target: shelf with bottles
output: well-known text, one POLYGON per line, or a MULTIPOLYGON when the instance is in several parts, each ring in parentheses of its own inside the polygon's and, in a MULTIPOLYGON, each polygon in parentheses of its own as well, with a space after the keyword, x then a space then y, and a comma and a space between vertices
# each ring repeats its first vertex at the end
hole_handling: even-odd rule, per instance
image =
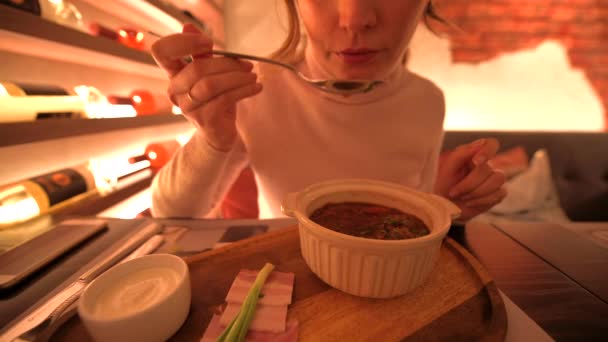
POLYGON ((8 82, 0 81, 0 147, 30 143, 88 134, 93 134, 121 130, 178 123, 185 123, 180 110, 171 103, 165 94, 156 94, 144 89, 133 90, 128 94, 114 94, 106 96, 94 87, 82 85, 73 88, 37 83, 8 82))
MULTIPOLYGON (((110 3, 88 0, 53 0, 25 1, 18 5, 10 0, 0 0, 0 39, 6 42, 0 49, 22 54, 110 69, 143 76, 161 78, 165 77, 164 73, 158 69, 149 51, 151 44, 161 36, 181 31, 182 24, 189 22, 211 35, 211 29, 186 10, 180 10, 168 3, 160 1, 130 0, 114 0, 110 3)), ((223 43, 220 39, 216 45, 222 47, 223 43)))
MULTIPOLYGON (((42 192, 29 192, 19 183, 7 186, 0 187, 0 196, 3 200, 0 206, 0 253, 25 242, 45 232, 55 224, 67 218, 77 216, 95 216, 114 207, 148 189, 152 183, 153 174, 147 170, 142 170, 132 175, 117 188, 110 192, 102 193, 95 188, 79 193, 72 191, 71 197, 66 197, 63 201, 50 206, 44 202, 49 200, 42 192), (9 223, 12 219, 17 222, 9 223), (45 210, 41 213, 41 206, 45 210)), ((37 186, 29 180, 21 183, 29 183, 30 191, 32 186, 37 186)), ((57 174, 57 182, 62 177, 57 174)))
MULTIPOLYGON (((10 129, 16 129, 18 135, 25 130, 35 130, 31 132, 36 134, 36 127, 48 127, 61 129, 63 123, 69 124, 69 121, 62 121, 53 125, 40 124, 13 126, 5 124, 16 123, 50 121, 61 119, 75 119, 73 127, 77 129, 75 134, 79 134, 79 127, 93 127, 90 123, 78 123, 84 119, 108 119, 134 117, 158 116, 162 117, 180 115, 182 111, 170 102, 166 94, 154 93, 145 89, 136 89, 127 94, 121 93, 106 96, 93 86, 80 85, 72 88, 51 84, 4 81, 0 80, 0 131, 4 130, 7 134, 4 140, 0 144, 16 144, 10 138, 10 129)), ((157 124, 165 122, 174 123, 173 119, 162 118, 140 121, 132 121, 136 123, 148 123, 157 124)), ((107 129, 108 121, 98 126, 107 129)), ((55 132, 61 137, 63 133, 55 132)))
MULTIPOLYGON (((147 0, 150 2, 156 2, 165 3, 170 2, 178 7, 186 10, 189 15, 195 15, 202 20, 207 31, 213 39, 216 47, 219 49, 225 49, 225 33, 224 10, 224 0, 201 0, 197 1, 187 0, 147 0)), ((130 1, 128 0, 120 0, 123 1, 130 1)))
MULTIPOLYGON (((36 221, 49 223, 48 216, 55 218, 73 215, 93 216, 118 206, 126 206, 122 202, 135 195, 142 197, 134 214, 132 202, 128 208, 121 208, 121 212, 130 211, 133 217, 150 206, 150 197, 140 193, 148 190, 155 173, 170 160, 187 139, 180 139, 181 142, 174 138, 168 140, 151 142, 142 149, 136 149, 129 153, 113 157, 91 159, 86 162, 21 179, 0 185, 0 235, 5 232, 19 240, 13 242, 17 243, 40 232, 36 228, 33 232, 27 225, 37 225, 36 221)), ((6 241, 1 241, 0 250, 12 247, 6 245, 6 241)))
MULTIPOLYGON (((78 7, 84 16, 92 16, 99 18, 103 12, 117 20, 116 24, 121 23, 130 23, 145 30, 151 31, 165 35, 181 31, 182 24, 187 22, 193 24, 202 30, 208 30, 207 25, 188 11, 183 9, 187 4, 180 4, 179 9, 175 0, 111 0, 111 4, 107 1, 89 0, 65 0, 70 1, 78 7)), ((215 16, 221 16, 221 12, 216 8, 205 8, 205 13, 209 12, 215 16)), ((104 20, 104 22, 110 23, 111 21, 104 20)))
POLYGON ((71 216, 91 216, 104 215, 108 217, 127 218, 136 218, 139 213, 148 209, 150 205, 150 187, 154 174, 169 161, 185 140, 179 142, 173 138, 169 140, 152 142, 146 146, 142 154, 127 158, 123 156, 111 158, 90 160, 85 163, 37 175, 0 186, 0 253, 34 237, 45 231, 61 219, 71 216))
POLYGON ((95 67, 100 67, 125 73, 160 79, 166 79, 166 75, 156 64, 151 55, 147 52, 131 48, 107 38, 94 36, 63 25, 58 24, 26 12, 0 4, 0 39, 3 43, 0 49, 18 54, 38 57, 95 67))
MULTIPOLYGON (((78 136, 116 131, 126 131, 130 129, 169 125, 174 124, 188 127, 189 123, 180 115, 152 115, 148 116, 120 118, 88 119, 79 119, 61 118, 28 122, 22 122, 0 123, 0 135, 2 138, 0 141, 0 148, 10 146, 78 136)), ((128 132, 125 132, 125 138, 128 138, 128 132)))
POLYGON ((93 158, 103 158, 115 156, 134 155, 134 151, 139 150, 141 155, 146 145, 152 142, 178 138, 181 140, 189 138, 193 131, 192 125, 181 116, 170 115, 163 115, 128 118, 80 120, 68 119, 57 119, 32 122, 0 124, 0 134, 3 146, 0 146, 0 160, 6 161, 6 167, 0 168, 0 185, 60 168, 78 164, 93 158))

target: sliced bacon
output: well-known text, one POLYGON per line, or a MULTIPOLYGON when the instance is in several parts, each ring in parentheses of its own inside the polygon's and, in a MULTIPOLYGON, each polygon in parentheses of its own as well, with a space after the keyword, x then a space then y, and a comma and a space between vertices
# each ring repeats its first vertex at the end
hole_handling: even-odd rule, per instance
MULTIPOLYGON (((278 306, 258 305, 256 307, 254 315, 249 328, 251 330, 263 332, 272 332, 277 333, 286 331, 286 321, 288 308, 287 305, 278 306)), ((221 317, 220 324, 225 328, 238 314, 242 304, 232 303, 228 303, 221 317)))
MULTIPOLYGON (((286 331, 282 333, 275 333, 254 331, 250 329, 248 332, 245 340, 248 342, 296 342, 298 339, 298 322, 295 320, 291 320, 287 322, 286 331)), ((220 315, 214 315, 205 333, 200 342, 215 342, 217 338, 221 335, 224 329, 220 323, 220 315)))
POLYGON ((217 338, 221 335, 224 329, 220 324, 220 315, 214 314, 203 336, 200 341, 201 342, 215 342, 217 338))
MULTIPOLYGON (((298 341, 297 321, 287 322, 288 305, 292 302, 293 286, 296 274, 273 271, 267 278, 261 291, 249 329, 246 341, 278 341, 285 342, 298 341)), ((238 314, 245 299, 259 272, 254 270, 241 270, 234 280, 226 297, 226 306, 221 314, 215 313, 201 341, 214 341, 238 314)))
MULTIPOLYGON (((286 273, 273 271, 269 276, 264 285, 261 292, 263 296, 258 300, 258 305, 290 305, 292 300, 293 286, 295 275, 292 273, 286 273)), ((226 302, 231 303, 243 303, 251 286, 257 277, 258 271, 252 270, 241 270, 235 279, 226 297, 226 302)))

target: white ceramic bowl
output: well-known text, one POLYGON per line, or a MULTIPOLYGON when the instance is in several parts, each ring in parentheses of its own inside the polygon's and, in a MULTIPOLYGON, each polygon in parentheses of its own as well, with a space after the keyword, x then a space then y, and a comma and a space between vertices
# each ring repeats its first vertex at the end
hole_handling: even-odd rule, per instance
POLYGON ((330 286, 353 295, 374 298, 389 298, 405 294, 423 283, 434 267, 437 261, 442 241, 449 229, 452 219, 460 215, 460 209, 451 202, 439 196, 425 193, 392 183, 361 179, 345 179, 314 184, 299 192, 289 194, 281 206, 284 214, 298 219, 301 250, 304 259, 313 272, 330 286), (403 240, 378 240, 346 235, 323 227, 310 220, 309 216, 317 209, 328 203, 339 203, 342 202, 364 202, 392 207, 417 216, 430 228, 430 234, 418 238, 403 240))
POLYGON ((88 331, 95 340, 103 342, 140 341, 165 341, 179 329, 188 315, 191 299, 190 281, 187 264, 179 257, 168 254, 155 254, 141 257, 115 266, 101 275, 86 287, 79 301, 78 308, 79 315, 88 331))

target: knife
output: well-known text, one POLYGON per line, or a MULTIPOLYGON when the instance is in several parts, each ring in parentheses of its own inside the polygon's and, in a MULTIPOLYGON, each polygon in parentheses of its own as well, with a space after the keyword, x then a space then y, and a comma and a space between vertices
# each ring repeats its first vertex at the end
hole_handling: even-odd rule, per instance
POLYGON ((153 222, 147 224, 142 228, 132 235, 113 252, 98 262, 80 276, 66 288, 47 300, 34 311, 13 325, 0 336, 0 342, 11 342, 15 340, 28 340, 35 337, 35 333, 47 326, 59 317, 63 311, 79 298, 81 293, 88 283, 115 264, 148 239, 162 231, 162 226, 157 223, 153 222))
POLYGON ((158 234, 151 237, 138 248, 118 263, 119 264, 135 259, 139 257, 153 253, 164 241, 164 236, 158 234))

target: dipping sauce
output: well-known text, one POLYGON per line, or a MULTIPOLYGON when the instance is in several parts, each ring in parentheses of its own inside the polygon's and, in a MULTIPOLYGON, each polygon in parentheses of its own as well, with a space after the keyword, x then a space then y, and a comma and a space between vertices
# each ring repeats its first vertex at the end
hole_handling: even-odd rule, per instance
POLYGON ((422 220, 412 214, 408 214, 396 209, 374 204, 354 202, 346 202, 342 203, 329 203, 314 211, 310 218, 314 222, 324 227, 341 233, 358 237, 385 240, 396 240, 409 239, 423 236, 429 234, 429 229, 422 220))
POLYGON ((132 272, 109 286, 101 292, 95 302, 92 312, 95 316, 111 319, 127 315, 144 310, 160 301, 164 298, 174 289, 178 286, 179 275, 177 271, 168 267, 153 267, 132 272))

